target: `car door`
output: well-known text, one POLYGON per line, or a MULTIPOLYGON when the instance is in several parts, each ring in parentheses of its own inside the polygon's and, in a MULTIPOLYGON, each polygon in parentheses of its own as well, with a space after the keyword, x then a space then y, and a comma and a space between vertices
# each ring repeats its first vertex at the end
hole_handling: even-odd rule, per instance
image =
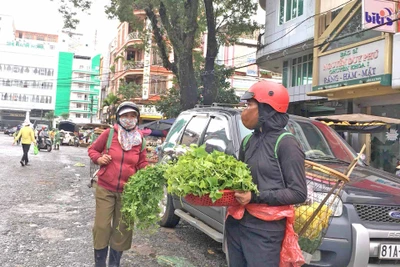
MULTIPOLYGON (((235 150, 233 146, 234 142, 230 126, 228 120, 225 116, 220 115, 212 116, 204 133, 204 137, 199 145, 205 145, 206 151, 210 153, 215 150, 234 156, 235 154, 235 150)), ((211 225, 220 232, 223 232, 223 225, 225 217, 225 207, 217 207, 197 206, 197 209, 208 217, 209 217, 207 223, 211 225)))

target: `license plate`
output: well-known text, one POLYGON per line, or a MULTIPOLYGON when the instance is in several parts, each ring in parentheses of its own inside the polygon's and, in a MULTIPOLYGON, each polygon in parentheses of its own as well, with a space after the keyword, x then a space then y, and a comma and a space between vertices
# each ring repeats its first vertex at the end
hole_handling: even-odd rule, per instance
POLYGON ((381 244, 380 246, 379 255, 379 259, 400 259, 400 244, 381 244))

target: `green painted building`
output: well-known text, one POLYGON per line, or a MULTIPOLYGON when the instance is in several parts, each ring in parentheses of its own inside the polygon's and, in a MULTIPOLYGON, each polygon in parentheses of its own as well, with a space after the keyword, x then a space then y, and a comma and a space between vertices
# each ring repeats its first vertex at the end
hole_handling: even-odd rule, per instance
POLYGON ((96 55, 92 57, 88 56, 83 56, 68 52, 59 52, 58 73, 58 77, 55 108, 55 115, 59 116, 64 113, 68 113, 70 118, 73 122, 80 123, 98 122, 97 116, 99 105, 98 101, 100 94, 100 55, 96 55))

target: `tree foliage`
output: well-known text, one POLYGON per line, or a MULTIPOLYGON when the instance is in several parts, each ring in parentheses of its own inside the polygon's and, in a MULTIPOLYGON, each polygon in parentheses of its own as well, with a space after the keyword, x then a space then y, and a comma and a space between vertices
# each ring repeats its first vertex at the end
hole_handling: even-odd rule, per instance
MULTIPOLYGON (((163 66, 174 73, 180 90, 179 96, 181 108, 186 109, 193 107, 197 102, 198 84, 195 78, 195 69, 193 65, 194 49, 200 45, 200 36, 207 31, 207 39, 206 56, 203 62, 200 83, 205 104, 210 104, 218 98, 219 83, 215 67, 215 61, 220 45, 232 45, 245 33, 250 33, 260 27, 251 18, 257 11, 257 2, 253 0, 111 0, 110 5, 106 7, 105 12, 111 18, 117 18, 122 22, 128 22, 134 30, 139 30, 143 39, 147 38, 147 32, 151 32, 158 49, 158 53, 162 60, 163 66), (144 21, 133 15, 133 10, 144 10, 150 25, 145 25, 144 21), (170 51, 173 51, 173 59, 170 61, 170 51)), ((70 0, 75 8, 85 9, 90 4, 89 0, 70 0)), ((70 26, 74 24, 74 16, 64 10, 61 12, 65 20, 65 25, 70 26)), ((59 0, 63 2, 68 0, 59 0)))
POLYGON ((61 114, 60 113, 60 117, 64 120, 67 120, 69 118, 70 114, 66 112, 61 114))
POLYGON ((106 118, 107 123, 113 123, 115 120, 115 113, 118 103, 121 101, 120 98, 112 93, 111 93, 107 95, 107 96, 103 101, 102 105, 103 109, 104 107, 108 107, 107 112, 107 120, 106 118))
POLYGON ((141 85, 134 82, 131 82, 127 83, 124 81, 122 81, 118 89, 117 94, 121 96, 123 100, 131 100, 129 99, 140 97, 142 93, 142 87, 141 85))
MULTIPOLYGON (((235 90, 231 86, 228 80, 233 74, 233 70, 226 68, 222 64, 222 66, 217 65, 215 70, 216 84, 218 89, 215 101, 217 103, 239 104, 239 97, 235 94, 235 90)), ((162 96, 160 100, 154 103, 158 111, 162 113, 169 118, 174 118, 178 116, 180 112, 184 110, 180 103, 180 92, 175 85, 173 88, 169 89, 166 95, 162 96)), ((203 89, 201 85, 201 74, 203 71, 200 66, 202 64, 197 64, 195 73, 196 79, 196 83, 199 84, 197 94, 197 104, 204 104, 203 89)))
POLYGON ((56 117, 54 113, 54 111, 47 111, 49 112, 45 113, 44 117, 47 121, 52 122, 53 122, 53 121, 56 117))

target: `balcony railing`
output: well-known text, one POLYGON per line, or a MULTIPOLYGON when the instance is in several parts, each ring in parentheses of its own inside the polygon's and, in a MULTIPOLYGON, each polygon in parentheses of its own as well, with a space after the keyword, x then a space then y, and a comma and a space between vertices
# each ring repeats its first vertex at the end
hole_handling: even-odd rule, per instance
POLYGON ((135 40, 140 39, 139 34, 138 32, 132 32, 128 34, 125 39, 126 42, 131 40, 135 40))
POLYGON ((144 66, 144 62, 142 61, 135 61, 131 62, 125 63, 124 68, 125 66, 125 70, 136 69, 143 69, 144 66))

